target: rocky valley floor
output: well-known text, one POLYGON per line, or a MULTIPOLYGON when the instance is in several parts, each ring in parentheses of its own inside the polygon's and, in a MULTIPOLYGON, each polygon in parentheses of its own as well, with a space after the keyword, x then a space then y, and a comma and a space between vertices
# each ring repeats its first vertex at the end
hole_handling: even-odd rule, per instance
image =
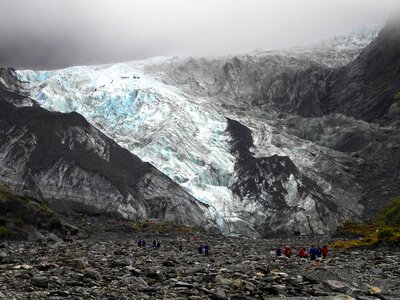
POLYGON ((71 244, 58 241, 24 242, 10 241, 0 242, 0 299, 233 299, 300 299, 307 298, 330 299, 400 299, 400 249, 377 248, 347 251, 331 251, 327 259, 315 262, 295 257, 288 258, 277 258, 271 252, 278 245, 289 245, 294 249, 300 246, 308 247, 312 243, 325 243, 326 240, 301 237, 286 239, 257 240, 200 234, 200 241, 193 240, 193 234, 173 233, 166 234, 146 233, 139 234, 148 242, 146 249, 137 247, 138 234, 127 232, 125 226, 121 226, 121 231, 105 232, 94 232, 88 237, 74 240, 71 244), (210 256, 199 255, 196 250, 201 240, 210 244, 210 256), (160 250, 151 250, 149 246, 154 239, 160 239, 162 244, 160 250), (184 255, 179 255, 178 247, 183 245, 184 255))

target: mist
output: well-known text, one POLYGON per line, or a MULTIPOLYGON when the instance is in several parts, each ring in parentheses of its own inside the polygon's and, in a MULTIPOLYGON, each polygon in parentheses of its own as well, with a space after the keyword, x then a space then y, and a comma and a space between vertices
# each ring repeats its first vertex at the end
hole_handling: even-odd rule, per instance
POLYGON ((344 34, 366 26, 377 26, 382 27, 393 12, 400 10, 400 0, 332 0, 328 1, 314 0, 121 0, 106 1, 100 0, 0 0, 0 66, 12 67, 22 69, 51 69, 79 65, 99 64, 137 60, 158 56, 214 56, 243 53, 257 49, 269 50, 308 44, 340 34, 344 34))

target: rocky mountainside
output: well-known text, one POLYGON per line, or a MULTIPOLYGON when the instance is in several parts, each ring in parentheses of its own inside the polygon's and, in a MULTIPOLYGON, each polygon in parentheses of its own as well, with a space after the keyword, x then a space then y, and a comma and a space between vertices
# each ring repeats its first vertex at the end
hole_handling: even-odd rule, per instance
POLYGON ((373 43, 362 51, 362 47, 376 35, 364 35, 361 43, 351 43, 355 38, 341 39, 349 47, 326 47, 328 52, 308 50, 306 55, 299 55, 298 51, 267 52, 224 58, 158 58, 127 64, 90 67, 77 67, 52 71, 17 71, 19 78, 27 83, 32 98, 45 108, 55 111, 80 113, 91 123, 128 150, 157 167, 198 200, 208 206, 209 217, 214 220, 225 234, 243 234, 251 236, 299 232, 307 234, 321 234, 334 230, 338 224, 349 218, 368 219, 391 198, 400 193, 399 174, 400 129, 398 125, 398 109, 394 100, 398 87, 396 50, 400 41, 390 28, 397 25, 388 24, 373 43), (366 62, 380 66, 377 72, 369 72, 366 62), (378 109, 370 103, 374 99, 383 106, 378 109), (360 56, 349 65, 344 65, 360 52, 360 56), (335 48, 339 56, 327 54, 335 48), (392 76, 379 77, 383 70, 392 76), (329 63, 321 63, 328 55, 329 63))
POLYGON ((400 125, 400 107, 394 100, 395 96, 400 90, 400 22, 397 20, 391 20, 379 34, 377 38, 366 48, 356 60, 338 70, 335 76, 334 82, 327 91, 327 95, 321 104, 325 114, 335 112, 351 116, 357 119, 388 125, 393 124, 400 125))
MULTIPOLYGON (((86 212, 90 214, 107 212, 121 215, 127 218, 161 218, 175 222, 196 225, 204 225, 208 222, 204 215, 205 207, 152 165, 143 161, 118 145, 87 122, 82 116, 75 112, 67 114, 48 111, 38 106, 18 107, 13 104, 20 99, 2 87, 0 96, 0 181, 6 183, 14 190, 45 201, 58 211, 75 211, 86 212)), ((13 74, 9 73, 11 79, 13 74)))

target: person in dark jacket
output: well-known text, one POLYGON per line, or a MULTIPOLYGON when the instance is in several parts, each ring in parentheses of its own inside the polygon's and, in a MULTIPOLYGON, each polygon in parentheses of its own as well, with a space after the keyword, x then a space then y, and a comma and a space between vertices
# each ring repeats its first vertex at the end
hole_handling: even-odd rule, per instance
POLYGON ((206 243, 204 246, 204 255, 207 256, 209 255, 209 245, 206 243))
POLYGON ((146 247, 146 241, 145 240, 140 238, 138 241, 138 247, 142 248, 146 247))
POLYGON ((322 250, 320 246, 318 244, 317 249, 317 257, 320 258, 321 258, 321 252, 322 250))
POLYGON ((312 260, 316 260, 317 252, 317 247, 314 245, 312 245, 309 250, 310 259, 312 260))
POLYGON ((157 246, 157 242, 155 239, 152 244, 152 250, 157 250, 158 249, 157 246))

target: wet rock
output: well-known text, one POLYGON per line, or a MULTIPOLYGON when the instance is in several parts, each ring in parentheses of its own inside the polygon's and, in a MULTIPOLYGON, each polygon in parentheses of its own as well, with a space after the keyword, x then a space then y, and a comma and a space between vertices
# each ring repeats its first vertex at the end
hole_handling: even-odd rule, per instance
POLYGON ((255 299, 241 294, 234 294, 229 298, 232 300, 253 300, 255 299))
POLYGON ((128 266, 126 267, 128 271, 129 271, 134 275, 139 275, 143 272, 139 269, 135 268, 131 266, 128 266))
POLYGON ((43 288, 47 288, 49 283, 49 281, 47 277, 41 276, 34 276, 31 281, 33 285, 43 288))
POLYGON ((176 263, 170 260, 166 260, 168 261, 164 261, 162 264, 163 266, 170 267, 175 267, 176 265, 176 263))
POLYGON ((7 257, 6 253, 4 251, 0 250, 0 263, 7 257))
POLYGON ((83 259, 73 259, 69 261, 68 260, 67 264, 72 267, 79 269, 84 269, 88 266, 87 265, 83 259))
POLYGON ((85 268, 84 275, 87 278, 95 279, 98 279, 100 276, 99 272, 94 269, 90 268, 87 268, 86 270, 85 268))
POLYGON ((226 300, 227 298, 226 293, 224 289, 218 287, 215 292, 210 294, 211 299, 216 300, 226 300))
POLYGON ((177 281, 175 284, 176 287, 182 287, 189 288, 193 288, 193 285, 185 282, 177 281))
POLYGON ((330 290, 334 292, 347 293, 349 290, 349 286, 345 283, 339 281, 333 280, 328 280, 324 282, 324 285, 330 290))
POLYGON ((360 295, 356 297, 356 300, 378 300, 381 298, 378 298, 371 296, 360 295))

